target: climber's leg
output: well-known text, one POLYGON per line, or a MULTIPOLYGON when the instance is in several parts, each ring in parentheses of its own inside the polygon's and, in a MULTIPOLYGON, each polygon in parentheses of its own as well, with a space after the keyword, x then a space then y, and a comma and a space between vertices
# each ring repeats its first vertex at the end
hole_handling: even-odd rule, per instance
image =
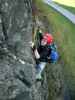
POLYGON ((41 76, 42 72, 44 69, 46 65, 46 62, 40 62, 36 67, 36 78, 37 80, 43 78, 41 76))

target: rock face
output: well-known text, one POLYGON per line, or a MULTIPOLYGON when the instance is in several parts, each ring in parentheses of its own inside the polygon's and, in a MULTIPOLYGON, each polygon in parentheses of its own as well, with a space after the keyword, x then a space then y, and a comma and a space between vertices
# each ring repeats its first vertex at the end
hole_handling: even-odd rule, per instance
POLYGON ((0 0, 0 100, 47 100, 47 93, 48 89, 47 88, 47 84, 46 79, 44 80, 42 84, 40 83, 42 82, 35 82, 35 63, 33 58, 32 53, 30 46, 30 42, 32 39, 32 12, 31 5, 32 1, 30 0, 0 0))
POLYGON ((30 45, 31 38, 32 28, 32 19, 31 4, 31 0, 0 0, 0 100, 33 100, 32 93, 33 95, 33 88, 32 84, 34 84, 34 76, 35 72, 34 65, 35 64, 33 60, 31 50, 29 45, 30 45))
POLYGON ((43 76, 44 80, 41 82, 35 82, 35 63, 33 59, 32 52, 30 46, 30 42, 32 39, 32 13, 31 6, 32 1, 30 0, 0 0, 0 100, 48 100, 48 96, 50 96, 49 100, 51 99, 52 100, 62 100, 61 97, 62 83, 63 85, 60 65, 55 66, 49 65, 47 70, 46 68, 46 71, 48 72, 44 73, 43 76), (47 78, 46 80, 46 73, 47 73, 47 78), (59 98, 56 96, 60 96, 60 98, 59 98), (49 88, 49 93, 48 90, 48 86, 49 88), (48 85, 47 83, 48 81, 48 85), (57 97, 57 99, 55 98, 57 97))

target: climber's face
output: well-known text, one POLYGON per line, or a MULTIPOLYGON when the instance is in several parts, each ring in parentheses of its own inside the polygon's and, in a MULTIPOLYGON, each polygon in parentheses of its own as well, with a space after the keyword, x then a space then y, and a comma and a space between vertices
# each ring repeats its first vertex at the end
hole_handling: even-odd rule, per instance
POLYGON ((47 44, 47 40, 43 39, 42 38, 41 45, 44 46, 47 44))

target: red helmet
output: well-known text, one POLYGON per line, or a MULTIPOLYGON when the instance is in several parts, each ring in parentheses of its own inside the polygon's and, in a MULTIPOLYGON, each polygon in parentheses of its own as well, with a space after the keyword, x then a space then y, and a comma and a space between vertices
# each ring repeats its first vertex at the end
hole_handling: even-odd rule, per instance
POLYGON ((51 34, 47 33, 45 33, 43 37, 43 39, 47 41, 47 44, 52 44, 53 42, 53 36, 51 34))

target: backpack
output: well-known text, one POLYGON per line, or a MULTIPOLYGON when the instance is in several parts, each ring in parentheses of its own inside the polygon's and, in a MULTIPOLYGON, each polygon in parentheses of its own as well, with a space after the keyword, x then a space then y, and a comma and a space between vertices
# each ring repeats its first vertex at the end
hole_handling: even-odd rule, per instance
POLYGON ((57 61, 59 57, 58 52, 55 50, 51 50, 50 59, 52 63, 57 62, 57 61))

